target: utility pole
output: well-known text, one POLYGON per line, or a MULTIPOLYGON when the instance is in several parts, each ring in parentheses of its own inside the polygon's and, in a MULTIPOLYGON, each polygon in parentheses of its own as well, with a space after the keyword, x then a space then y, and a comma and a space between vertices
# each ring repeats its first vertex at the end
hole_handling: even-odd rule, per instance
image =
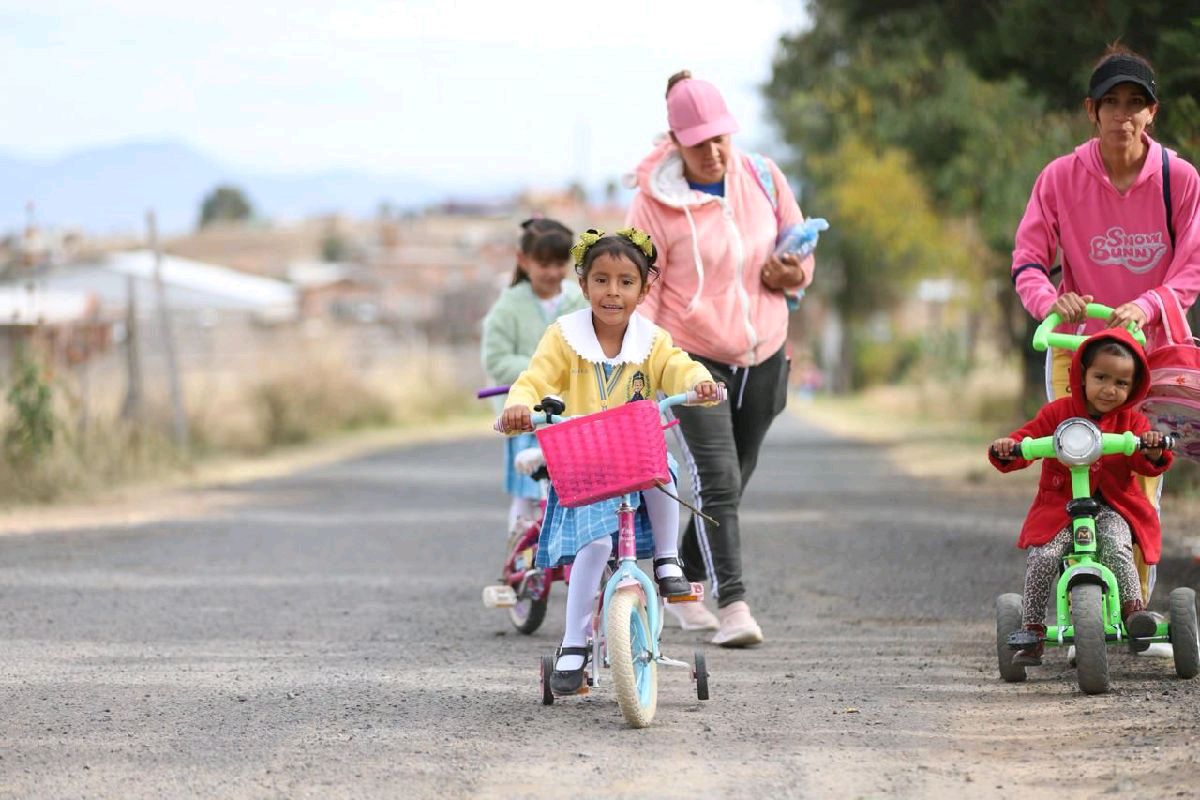
POLYGON ((154 281, 159 321, 163 337, 163 344, 166 357, 173 423, 173 438, 176 445, 185 450, 188 446, 187 426, 170 317, 162 274, 162 256, 157 231, 155 210, 149 209, 146 216, 149 243, 153 254, 154 264, 154 281))

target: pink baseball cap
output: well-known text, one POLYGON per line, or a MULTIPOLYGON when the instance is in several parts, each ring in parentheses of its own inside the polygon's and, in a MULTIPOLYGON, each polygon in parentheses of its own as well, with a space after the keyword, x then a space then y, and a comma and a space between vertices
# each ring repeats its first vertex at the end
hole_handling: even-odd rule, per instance
POLYGON ((709 82, 688 78, 680 81, 673 86, 667 97, 668 124, 680 144, 687 147, 693 146, 716 136, 731 134, 739 129, 717 88, 709 82))

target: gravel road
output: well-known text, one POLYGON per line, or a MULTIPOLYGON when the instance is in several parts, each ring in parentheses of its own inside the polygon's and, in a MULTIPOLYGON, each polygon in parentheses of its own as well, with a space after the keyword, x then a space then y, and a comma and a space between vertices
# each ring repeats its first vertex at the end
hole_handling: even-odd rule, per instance
MULTIPOLYGON (((480 588, 499 570, 505 500, 498 486, 500 442, 485 437, 399 448, 266 480, 194 490, 151 520, 0 537, 0 797, 680 797, 979 797, 1139 795, 1196 797, 1198 682, 1177 680, 1170 661, 1109 651, 1115 690, 1104 697, 1082 696, 1059 650, 1022 685, 1005 685, 995 675, 994 596, 1020 588, 1024 559, 1012 545, 1032 490, 1023 477, 1003 494, 918 480, 898 471, 879 447, 838 439, 787 416, 773 430, 746 502, 744 534, 748 587, 768 641, 756 650, 728 651, 668 628, 664 651, 681 659, 703 646, 710 664, 712 700, 699 703, 686 671, 660 670, 658 716, 649 730, 630 730, 620 716, 611 686, 545 708, 538 703, 537 656, 551 651, 561 630, 563 588, 557 585, 546 624, 532 638, 514 632, 503 613, 481 605, 480 588)), ((1174 585, 1200 585, 1200 572, 1177 544, 1162 565, 1156 608, 1174 585)), ((1179 542, 1188 521, 1171 520, 1170 540, 1179 542)))

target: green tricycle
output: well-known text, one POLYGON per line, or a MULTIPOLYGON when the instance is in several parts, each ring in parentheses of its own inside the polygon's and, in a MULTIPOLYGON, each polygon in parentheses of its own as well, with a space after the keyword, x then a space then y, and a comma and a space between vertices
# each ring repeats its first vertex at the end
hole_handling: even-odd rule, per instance
MULTIPOLYGON (((1020 453, 1024 459, 1055 458, 1071 470, 1072 498, 1066 506, 1073 530, 1073 548, 1064 556, 1062 572, 1056 586, 1056 624, 1047 626, 1044 643, 1048 646, 1074 646, 1078 685, 1088 695, 1108 692, 1110 685, 1106 645, 1131 641, 1122 619, 1117 580, 1111 571, 1097 560, 1096 516, 1100 505, 1092 496, 1089 476, 1090 466, 1104 455, 1117 454, 1132 455, 1141 448, 1140 438, 1132 432, 1103 433, 1089 418, 1076 417, 1063 421, 1051 436, 1021 440, 1020 453)), ((1200 673, 1200 650, 1195 591, 1183 586, 1170 592, 1168 620, 1159 623, 1153 636, 1137 638, 1138 643, 1171 642, 1176 673, 1180 678, 1191 678, 1200 673)), ((1016 651, 1036 643, 1037 635, 1022 628, 1022 595, 1007 592, 996 599, 996 646, 1000 676, 1008 683, 1026 680, 1026 666, 1012 663, 1016 651)), ((1052 312, 1038 328, 1033 339, 1034 350, 1044 351, 1050 346, 1076 350, 1086 337, 1052 330, 1063 320, 1052 312)), ((1113 309, 1099 304, 1088 304, 1087 317, 1109 319, 1113 309)), ((1142 345, 1146 340, 1140 330, 1131 332, 1142 345)), ((1167 435, 1162 446, 1171 448, 1173 438, 1167 435)))

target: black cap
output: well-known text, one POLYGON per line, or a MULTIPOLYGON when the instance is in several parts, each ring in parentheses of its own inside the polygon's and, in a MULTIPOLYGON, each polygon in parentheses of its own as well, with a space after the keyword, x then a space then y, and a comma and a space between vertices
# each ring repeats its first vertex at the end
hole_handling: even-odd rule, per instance
POLYGON ((1142 87, 1151 103, 1157 103, 1157 87, 1152 69, 1144 61, 1127 55, 1115 55, 1105 61, 1094 70, 1090 78, 1088 96, 1094 101, 1098 101, 1115 86, 1122 83, 1132 83, 1142 87))

